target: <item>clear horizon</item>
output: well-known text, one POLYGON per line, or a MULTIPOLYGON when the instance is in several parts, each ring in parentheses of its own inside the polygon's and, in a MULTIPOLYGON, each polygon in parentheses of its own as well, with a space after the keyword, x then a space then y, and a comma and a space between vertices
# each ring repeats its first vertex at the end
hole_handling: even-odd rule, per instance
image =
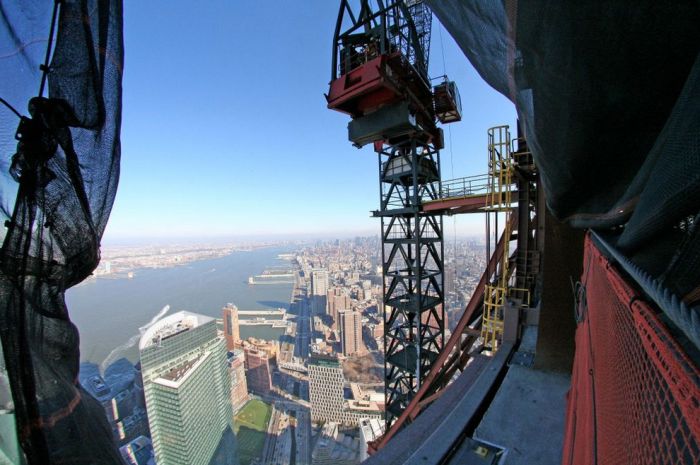
MULTIPOLYGON (((365 231, 336 233, 332 232, 327 233, 271 234, 227 235, 163 236, 156 236, 108 237, 101 242, 102 249, 113 247, 132 247, 188 245, 204 245, 208 244, 219 245, 224 245, 264 243, 268 242, 276 244, 287 242, 298 243, 317 241, 347 240, 357 238, 379 238, 380 234, 379 229, 375 231, 365 231)), ((451 231, 446 231, 446 244, 454 240, 466 240, 471 239, 480 240, 484 239, 483 233, 468 233, 453 235, 448 235, 451 231)))
MULTIPOLYGON (((151 238, 271 237, 323 237, 379 234, 379 220, 369 216, 379 205, 376 155, 369 146, 358 151, 347 141, 348 116, 327 109, 323 94, 328 91, 333 31, 337 14, 338 3, 316 0, 311 8, 300 8, 292 4, 230 3, 220 0, 210 2, 193 16, 190 2, 173 1, 165 8, 158 4, 125 0, 125 57, 121 178, 112 214, 103 240, 105 244, 151 238), (187 24, 191 33, 183 33, 179 25, 187 24), (285 17, 286 21, 269 21, 273 17, 285 17)), ((464 121, 445 127, 446 148, 441 153, 443 178, 448 179, 486 173, 486 129, 495 125, 516 123, 514 105, 483 82, 449 35, 435 19, 433 31, 430 75, 447 75, 457 82, 463 101, 464 121)), ((483 218, 478 215, 457 220, 460 234, 477 235, 483 231, 483 218)), ((453 230, 452 219, 445 218, 446 235, 453 230)))

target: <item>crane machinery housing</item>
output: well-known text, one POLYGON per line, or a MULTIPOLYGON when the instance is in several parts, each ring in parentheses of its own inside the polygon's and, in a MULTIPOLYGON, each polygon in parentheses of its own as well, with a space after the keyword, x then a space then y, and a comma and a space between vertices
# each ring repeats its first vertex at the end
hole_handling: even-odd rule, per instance
POLYGON ((329 108, 349 114, 352 119, 348 126, 348 138, 357 148, 372 142, 379 159, 380 208, 372 214, 381 219, 384 323, 385 403, 387 428, 402 414, 428 374, 444 345, 445 339, 443 218, 441 212, 426 212, 422 207, 424 202, 438 199, 440 187, 440 151, 443 147, 443 134, 436 122, 448 123, 461 120, 461 105, 455 84, 445 79, 433 89, 428 74, 428 59, 433 12, 421 1, 378 1, 374 10, 368 0, 361 0, 359 11, 353 11, 348 0, 341 0, 335 31, 330 88, 327 98, 329 108))

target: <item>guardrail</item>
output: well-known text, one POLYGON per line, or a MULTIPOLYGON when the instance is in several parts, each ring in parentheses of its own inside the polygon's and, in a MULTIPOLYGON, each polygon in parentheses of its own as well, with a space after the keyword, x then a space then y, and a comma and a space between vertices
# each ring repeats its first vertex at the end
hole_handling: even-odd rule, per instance
POLYGON ((439 195, 440 199, 445 199, 472 196, 475 195, 483 195, 490 192, 489 177, 488 173, 483 175, 479 175, 459 178, 451 180, 443 181, 440 184, 439 195))

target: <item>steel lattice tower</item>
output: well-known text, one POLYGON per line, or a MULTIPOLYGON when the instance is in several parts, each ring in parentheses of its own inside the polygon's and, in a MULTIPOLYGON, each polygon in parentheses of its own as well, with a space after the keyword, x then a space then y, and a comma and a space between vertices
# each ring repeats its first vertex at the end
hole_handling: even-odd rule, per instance
POLYGON ((432 13, 422 0, 396 0, 378 3, 375 10, 368 0, 341 0, 335 32, 331 79, 327 99, 329 108, 350 115, 352 119, 348 126, 348 138, 357 148, 372 143, 379 157, 380 208, 374 215, 381 218, 382 237, 386 423, 388 427, 401 415, 422 384, 444 345, 443 240, 442 214, 424 211, 423 203, 440 199, 440 167, 438 150, 443 146, 443 136, 435 121, 449 123, 461 120, 461 105, 455 84, 443 76, 444 81, 432 88, 428 74, 428 60, 432 13), (353 12, 351 2, 360 7, 353 12))
POLYGON ((430 144, 423 142, 417 137, 411 137, 397 144, 384 147, 379 153, 381 209, 374 214, 381 217, 383 280, 386 417, 387 427, 400 416, 418 389, 444 344, 444 310, 443 223, 441 214, 429 214, 422 211, 422 203, 427 200, 436 200, 439 195, 440 170, 439 165, 439 152, 430 144))

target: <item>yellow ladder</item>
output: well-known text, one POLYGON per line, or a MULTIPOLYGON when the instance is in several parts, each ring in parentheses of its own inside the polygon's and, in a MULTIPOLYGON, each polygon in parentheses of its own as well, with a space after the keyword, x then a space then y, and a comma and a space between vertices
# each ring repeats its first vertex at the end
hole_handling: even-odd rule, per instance
MULTIPOLYGON (((481 336, 485 347, 493 351, 497 351, 501 342, 504 328, 503 308, 508 294, 509 239, 511 235, 511 217, 513 161, 511 151, 511 140, 508 126, 499 126, 488 129, 488 145, 489 189, 485 209, 488 215, 504 213, 504 240, 503 253, 499 258, 497 268, 493 270, 498 278, 485 286, 481 336)), ((487 217, 487 241, 491 240, 489 228, 490 223, 487 217)), ((494 230, 494 235, 497 243, 498 231, 494 230)))

